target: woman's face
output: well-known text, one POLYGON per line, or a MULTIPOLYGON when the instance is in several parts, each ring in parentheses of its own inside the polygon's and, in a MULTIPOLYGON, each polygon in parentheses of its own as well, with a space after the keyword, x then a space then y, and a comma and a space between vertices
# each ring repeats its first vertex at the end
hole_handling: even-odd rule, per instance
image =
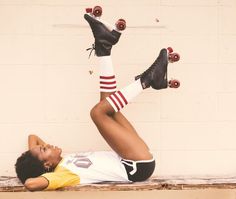
POLYGON ((50 145, 41 146, 43 145, 37 145, 30 150, 33 156, 37 157, 40 161, 44 162, 44 165, 46 169, 51 168, 49 169, 55 168, 62 158, 61 155, 62 150, 56 146, 50 145))

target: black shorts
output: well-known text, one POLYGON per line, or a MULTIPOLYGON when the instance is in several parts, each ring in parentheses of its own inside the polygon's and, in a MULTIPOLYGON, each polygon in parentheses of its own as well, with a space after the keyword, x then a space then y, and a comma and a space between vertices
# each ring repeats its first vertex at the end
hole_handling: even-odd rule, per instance
POLYGON ((135 161, 123 159, 121 159, 121 161, 125 167, 128 177, 129 180, 133 182, 144 181, 148 179, 153 173, 155 169, 155 161, 154 159, 148 160, 135 161))

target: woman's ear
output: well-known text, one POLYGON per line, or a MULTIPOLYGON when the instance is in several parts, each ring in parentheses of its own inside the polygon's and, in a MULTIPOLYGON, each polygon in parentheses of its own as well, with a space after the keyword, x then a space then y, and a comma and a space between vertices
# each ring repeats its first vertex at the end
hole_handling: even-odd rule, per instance
POLYGON ((46 171, 50 171, 51 170, 52 164, 48 161, 46 162, 44 162, 44 167, 46 171))

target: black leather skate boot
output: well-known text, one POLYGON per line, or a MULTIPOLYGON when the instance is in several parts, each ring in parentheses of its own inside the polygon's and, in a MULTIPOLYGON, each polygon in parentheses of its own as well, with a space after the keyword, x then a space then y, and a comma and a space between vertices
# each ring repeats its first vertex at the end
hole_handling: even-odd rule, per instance
POLYGON ((84 17, 86 19, 90 26, 92 30, 95 40, 95 44, 94 49, 95 47, 95 53, 98 57, 103 56, 109 56, 111 53, 112 46, 116 44, 118 41, 120 37, 121 33, 118 33, 120 32, 114 30, 110 31, 103 23, 97 20, 93 17, 88 14, 85 14, 84 17))
POLYGON ((167 68, 168 64, 167 49, 162 49, 159 55, 153 64, 144 72, 140 75, 136 76, 135 79, 136 80, 140 78, 143 89, 145 89, 151 86, 153 88, 158 90, 161 89, 167 88, 168 84, 167 77, 167 68))

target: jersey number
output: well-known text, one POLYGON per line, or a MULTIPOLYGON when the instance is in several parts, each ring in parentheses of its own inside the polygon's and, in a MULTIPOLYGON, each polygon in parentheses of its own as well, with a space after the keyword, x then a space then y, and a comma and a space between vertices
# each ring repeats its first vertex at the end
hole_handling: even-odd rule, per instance
POLYGON ((92 165, 92 161, 91 163, 90 159, 86 158, 86 156, 79 156, 79 155, 74 158, 77 158, 73 161, 74 165, 78 166, 76 167, 84 168, 88 168, 92 165))

